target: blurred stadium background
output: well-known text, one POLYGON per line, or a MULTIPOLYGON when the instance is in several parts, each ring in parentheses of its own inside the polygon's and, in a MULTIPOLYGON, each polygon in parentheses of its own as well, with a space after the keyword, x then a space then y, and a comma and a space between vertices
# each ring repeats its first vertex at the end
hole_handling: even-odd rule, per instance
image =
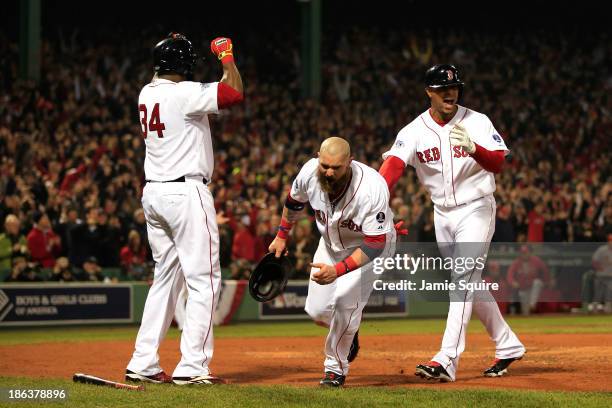
MULTIPOLYGON (((142 190, 144 149, 136 106, 139 89, 152 78, 151 47, 170 31, 185 32, 205 59, 197 68, 196 79, 206 82, 218 80, 221 71, 208 50, 209 40, 221 34, 232 38, 247 97, 244 105, 213 118, 215 173, 211 187, 219 215, 225 300, 221 302, 217 324, 239 319, 288 318, 299 315, 306 287, 297 283, 291 299, 268 311, 257 308, 244 291, 253 264, 264 254, 276 231, 285 194, 299 167, 316 152, 321 139, 338 134, 351 142, 355 158, 378 169, 382 155, 399 130, 429 105, 422 86, 425 69, 436 63, 452 62, 458 66, 466 84, 464 105, 488 115, 513 151, 512 159, 497 180, 498 211, 494 241, 511 243, 576 242, 603 243, 612 240, 612 186, 610 156, 612 124, 612 37, 602 3, 525 1, 503 3, 483 2, 354 2, 325 0, 252 2, 213 5, 204 3, 162 5, 139 2, 4 1, 0 34, 0 218, 0 280, 5 299, 0 299, 0 325, 89 322, 138 322, 153 271, 140 199, 142 190), (43 304, 31 317, 7 311, 12 287, 37 296, 52 293, 87 297, 79 307, 63 304, 54 311, 43 304), (76 287, 74 282, 99 283, 76 287)), ((400 182, 391 203, 397 219, 403 219, 411 232, 405 239, 412 242, 434 242, 432 203, 410 169, 400 182)), ((307 279, 307 266, 319 240, 309 213, 293 231, 289 249, 296 267, 294 280, 307 279)), ((534 312, 588 311, 588 290, 582 300, 573 303, 551 302, 534 312)), ((444 315, 439 304, 434 307, 401 309, 399 315, 444 315)), ((509 263, 503 263, 500 274, 506 276, 509 263)), ((587 261, 590 276, 598 274, 587 261)), ((504 312, 519 313, 508 304, 504 312)), ((380 315, 397 313, 381 308, 380 315)))

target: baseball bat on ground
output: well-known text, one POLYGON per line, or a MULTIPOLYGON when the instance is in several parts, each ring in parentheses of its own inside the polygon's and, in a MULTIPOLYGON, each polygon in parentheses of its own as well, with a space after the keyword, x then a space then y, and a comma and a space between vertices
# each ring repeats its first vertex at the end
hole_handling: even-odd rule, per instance
POLYGON ((110 387, 118 389, 124 389, 136 391, 144 391, 144 385, 131 385, 127 384, 104 379, 90 375, 85 374, 81 373, 77 373, 73 375, 73 382, 77 382, 86 384, 90 384, 110 387))

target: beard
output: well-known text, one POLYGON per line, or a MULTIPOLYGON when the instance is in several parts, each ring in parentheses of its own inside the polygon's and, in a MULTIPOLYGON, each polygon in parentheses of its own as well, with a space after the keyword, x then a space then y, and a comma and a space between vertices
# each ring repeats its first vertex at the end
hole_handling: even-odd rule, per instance
POLYGON ((340 193, 345 186, 347 182, 351 175, 351 171, 347 171, 343 176, 337 179, 330 178, 326 177, 324 173, 318 172, 318 179, 322 189, 325 193, 330 194, 340 193))

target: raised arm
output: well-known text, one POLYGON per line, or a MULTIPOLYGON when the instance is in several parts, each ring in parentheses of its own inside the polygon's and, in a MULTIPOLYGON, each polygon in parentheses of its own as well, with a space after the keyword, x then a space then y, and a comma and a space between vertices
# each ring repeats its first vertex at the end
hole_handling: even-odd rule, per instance
POLYGON ((220 109, 229 107, 242 102, 244 98, 243 87, 241 76, 235 64, 233 54, 233 45, 231 39, 223 37, 217 37, 211 43, 211 50, 216 57, 221 61, 223 68, 223 76, 219 82, 218 93, 218 105, 220 109))

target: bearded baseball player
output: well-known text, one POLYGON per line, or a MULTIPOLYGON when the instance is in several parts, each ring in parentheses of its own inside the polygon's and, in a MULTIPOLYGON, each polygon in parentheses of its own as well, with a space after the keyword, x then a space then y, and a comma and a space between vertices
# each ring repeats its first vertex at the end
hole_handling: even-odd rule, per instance
POLYGON ((314 211, 321 238, 312 263, 311 276, 305 310, 316 323, 330 328, 325 345, 324 377, 320 382, 321 386, 342 387, 349 370, 349 365, 355 358, 359 349, 358 332, 363 309, 368 300, 374 279, 370 261, 380 256, 392 256, 396 234, 393 223, 393 214, 389 206, 389 193, 384 178, 373 169, 352 159, 348 141, 333 136, 322 143, 317 157, 308 161, 302 168, 293 183, 285 204, 277 236, 268 248, 279 257, 285 250, 289 233, 295 221, 308 201, 314 211))
POLYGON ((173 33, 156 45, 153 52, 155 74, 151 83, 143 87, 138 100, 142 133, 146 147, 145 168, 146 184, 143 191, 142 203, 146 217, 148 237, 155 263, 154 279, 146 300, 142 321, 136 340, 134 353, 126 371, 126 380, 156 383, 193 384, 211 384, 223 382, 220 378, 211 376, 209 367, 213 354, 213 314, 218 297, 221 277, 219 261, 219 239, 213 198, 207 186, 213 174, 213 152, 208 115, 241 102, 244 98, 241 78, 233 59, 233 47, 230 38, 217 38, 211 42, 211 50, 223 65, 223 76, 219 82, 209 83, 192 82, 192 77, 197 58, 192 44, 184 35, 173 33), (180 345, 182 357, 170 378, 160 366, 158 349, 171 323, 179 294, 186 283, 187 289, 186 310, 180 345))
MULTIPOLYGON (((418 178, 430 193, 434 206, 434 216, 436 239, 443 256, 457 256, 457 248, 470 252, 473 257, 486 257, 489 245, 494 232, 496 204, 493 195, 495 188, 494 174, 501 171, 508 150, 503 140, 487 116, 459 105, 464 85, 459 76, 458 70, 452 65, 435 65, 426 72, 426 92, 432 106, 400 131, 391 149, 383 154, 384 162, 379 172, 386 178, 390 191, 403 173, 406 164, 415 168, 418 178)), ((473 293, 466 291, 461 298, 451 297, 446 327, 440 350, 430 362, 416 366, 416 376, 446 382, 455 380, 460 356, 465 348, 466 331, 473 309, 485 326, 496 347, 495 362, 483 372, 485 376, 495 377, 504 375, 512 362, 521 359, 526 349, 503 318, 497 305, 488 291, 484 294, 490 301, 474 301, 473 293)), ((460 273, 453 270, 451 278, 468 282, 480 282, 482 270, 476 267, 460 273)))

